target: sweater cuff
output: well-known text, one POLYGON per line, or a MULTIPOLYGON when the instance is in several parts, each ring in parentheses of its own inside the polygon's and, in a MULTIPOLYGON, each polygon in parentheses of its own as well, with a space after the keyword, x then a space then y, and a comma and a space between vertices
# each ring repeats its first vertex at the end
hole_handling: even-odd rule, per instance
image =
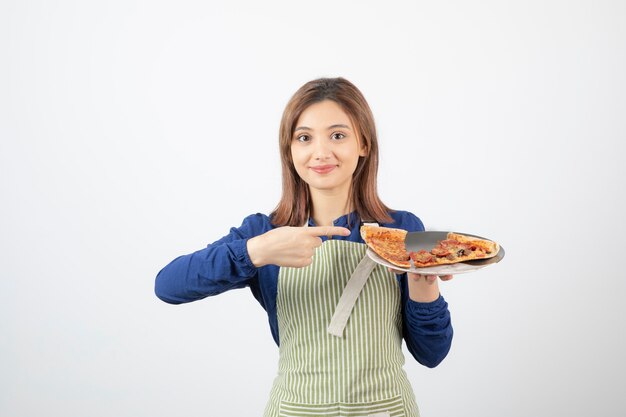
POLYGON ((247 243, 248 239, 241 239, 233 242, 231 247, 236 260, 240 265, 242 269, 246 276, 253 276, 256 272, 257 268, 252 262, 249 256, 247 249, 247 243))
POLYGON ((406 308, 410 311, 414 312, 418 314, 431 314, 441 310, 447 308, 447 303, 441 294, 440 294, 438 298, 431 302, 421 302, 415 301, 409 298, 407 301, 407 305, 406 308))

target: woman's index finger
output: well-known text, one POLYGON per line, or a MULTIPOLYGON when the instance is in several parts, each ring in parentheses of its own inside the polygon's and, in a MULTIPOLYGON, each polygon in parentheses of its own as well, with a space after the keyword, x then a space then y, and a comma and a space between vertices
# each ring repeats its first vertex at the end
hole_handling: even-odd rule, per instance
POLYGON ((306 228, 308 233, 314 236, 332 236, 336 235, 341 236, 347 236, 351 233, 349 229, 343 227, 333 226, 315 226, 306 228))

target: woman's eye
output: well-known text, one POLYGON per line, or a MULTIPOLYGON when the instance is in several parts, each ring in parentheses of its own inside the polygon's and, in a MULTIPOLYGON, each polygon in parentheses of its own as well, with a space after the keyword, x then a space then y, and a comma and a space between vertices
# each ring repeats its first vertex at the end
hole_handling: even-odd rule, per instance
POLYGON ((300 142, 308 142, 310 139, 308 135, 301 135, 297 137, 296 140, 300 142))
POLYGON ((342 133, 333 133, 331 137, 333 138, 331 139, 338 140, 342 139, 346 136, 342 133))

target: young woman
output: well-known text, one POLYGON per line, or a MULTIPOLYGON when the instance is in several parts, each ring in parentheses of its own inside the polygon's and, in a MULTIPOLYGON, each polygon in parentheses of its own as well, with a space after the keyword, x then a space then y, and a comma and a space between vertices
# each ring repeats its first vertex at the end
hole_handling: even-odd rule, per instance
POLYGON ((255 214, 244 219, 242 225, 221 239, 194 253, 176 258, 158 273, 155 289, 158 297, 167 303, 191 302, 235 288, 248 287, 267 312, 272 335, 279 348, 279 371, 272 388, 265 416, 325 415, 340 416, 419 416, 418 407, 403 367, 402 338, 415 359, 425 366, 434 367, 447 355, 453 337, 448 305, 440 294, 436 278, 410 274, 397 274, 369 260, 359 232, 360 226, 366 222, 413 231, 425 230, 420 219, 409 212, 392 210, 383 204, 377 193, 378 142, 372 113, 361 92, 343 77, 309 81, 295 93, 284 110, 279 136, 283 175, 283 194, 275 211, 269 215, 255 214))

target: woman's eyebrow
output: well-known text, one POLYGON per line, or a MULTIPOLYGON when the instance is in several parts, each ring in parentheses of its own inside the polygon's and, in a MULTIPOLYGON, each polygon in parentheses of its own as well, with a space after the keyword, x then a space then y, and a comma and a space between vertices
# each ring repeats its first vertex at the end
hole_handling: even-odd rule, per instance
MULTIPOLYGON (((349 129, 351 128, 347 125, 343 124, 334 124, 330 126, 326 129, 329 130, 339 128, 349 129)), ((300 130, 304 130, 311 131, 312 129, 306 126, 300 126, 296 128, 295 128, 294 132, 300 130)))
MULTIPOLYGON (((350 126, 341 124, 335 124, 337 125, 332 125, 327 127, 326 129, 328 130, 332 129, 336 129, 340 127, 346 129, 350 129, 350 126)), ((294 132, 300 130, 314 130, 309 127, 305 126, 299 126, 295 128, 294 132)))
POLYGON ((335 124, 328 127, 328 130, 339 128, 349 129, 351 128, 347 125, 343 124, 335 124))

